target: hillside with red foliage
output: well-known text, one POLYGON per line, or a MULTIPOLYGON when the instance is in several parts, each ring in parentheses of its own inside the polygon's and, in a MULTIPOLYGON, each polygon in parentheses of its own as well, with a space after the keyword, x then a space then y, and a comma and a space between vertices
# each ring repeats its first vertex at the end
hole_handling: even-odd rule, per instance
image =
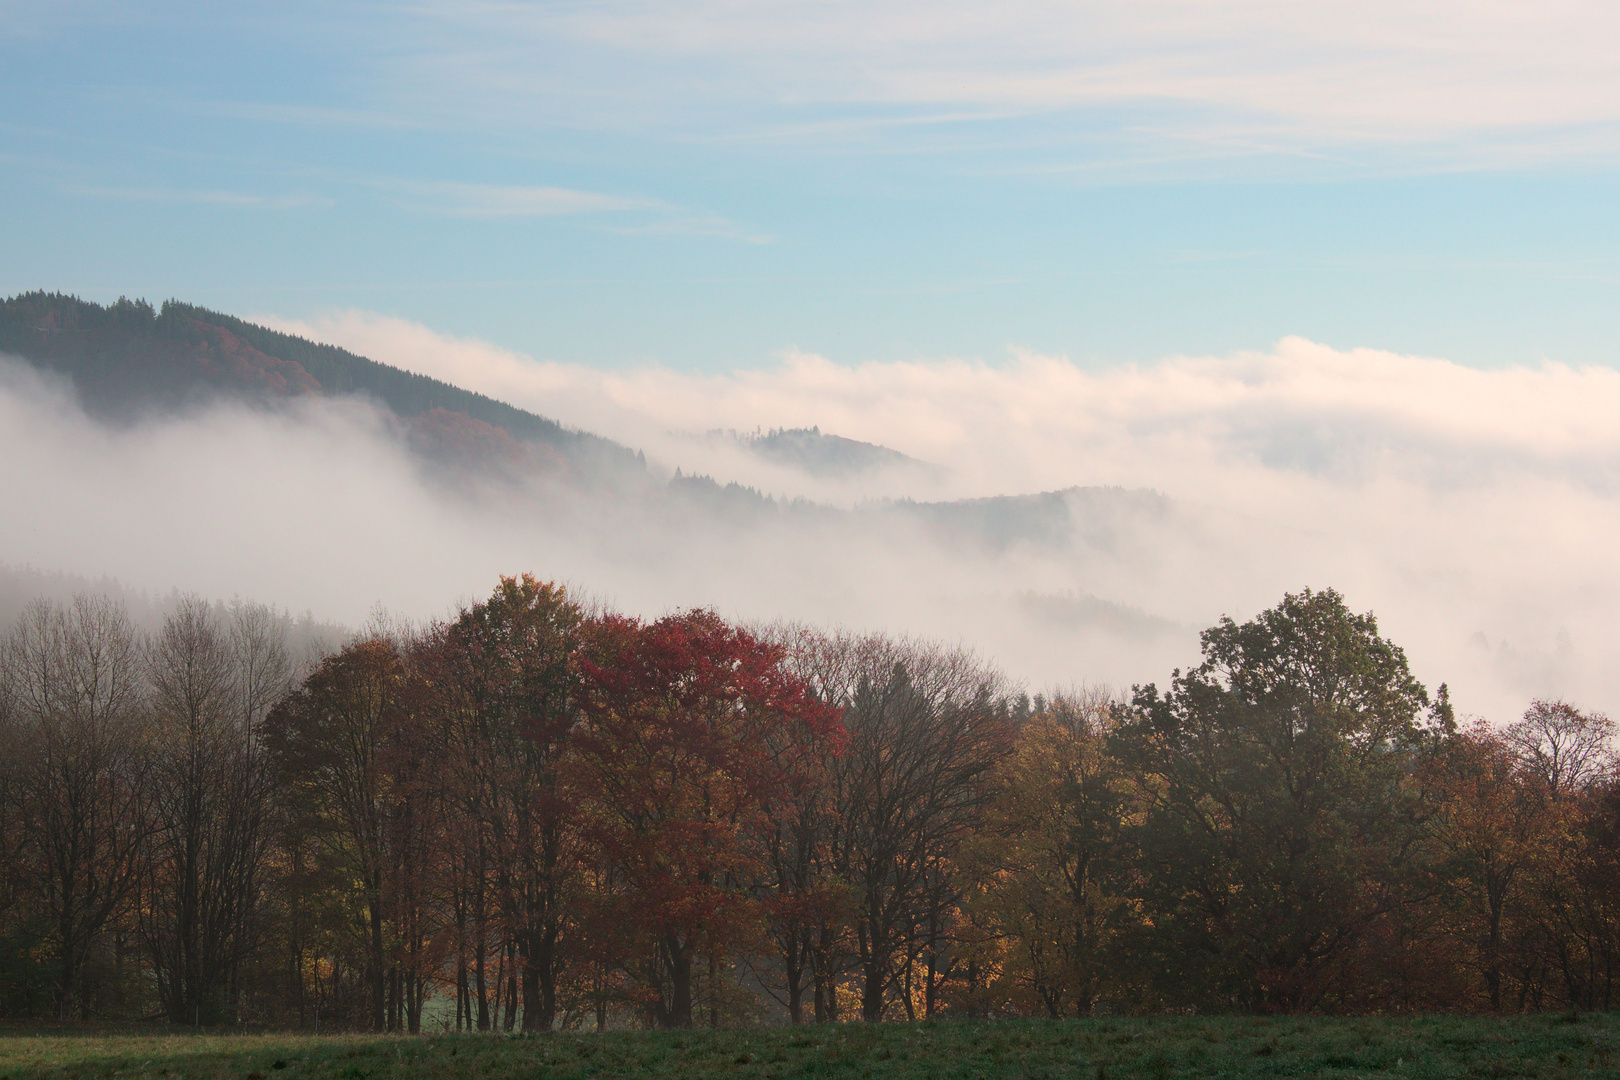
POLYGON ((246 343, 225 328, 190 319, 191 326, 202 339, 175 359, 181 362, 189 360, 196 365, 203 377, 278 396, 291 396, 320 393, 322 388, 317 380, 299 363, 271 356, 246 343))
POLYGON ((435 407, 411 419, 407 431, 408 444, 419 455, 438 464, 476 472, 534 473, 551 476, 561 476, 567 469, 566 459, 548 446, 519 442, 506 430, 458 411, 435 407))
POLYGON ((259 401, 322 393, 321 383, 297 361, 273 356, 256 348, 228 329, 182 313, 158 315, 147 303, 124 301, 104 309, 88 304, 41 297, 24 297, 11 301, 0 347, 71 380, 87 410, 98 415, 128 417, 149 411, 194 404, 224 396, 259 401))

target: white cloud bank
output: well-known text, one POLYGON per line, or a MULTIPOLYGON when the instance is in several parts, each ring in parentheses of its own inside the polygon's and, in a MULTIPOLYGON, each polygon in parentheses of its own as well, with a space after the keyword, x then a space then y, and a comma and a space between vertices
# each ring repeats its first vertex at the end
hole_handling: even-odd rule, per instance
POLYGON ((351 310, 312 322, 257 318, 269 325, 455 383, 636 445, 652 442, 671 467, 696 450, 660 440, 669 432, 813 426, 894 448, 953 470, 940 496, 968 497, 1086 484, 1146 486, 1187 498, 1209 490, 1209 472, 1302 473, 1348 486, 1390 478, 1460 489, 1489 485, 1517 473, 1535 473, 1605 490, 1620 481, 1620 427, 1612 421, 1620 401, 1620 371, 1555 364, 1485 371, 1442 360, 1364 349, 1341 351, 1297 338, 1283 339, 1273 350, 1222 357, 1191 357, 1091 371, 1062 358, 1017 351, 1001 365, 962 359, 842 365, 812 354, 789 350, 774 367, 698 376, 656 367, 619 372, 541 361, 478 340, 449 338, 417 323, 351 310))
POLYGON ((496 396, 645 449, 655 470, 695 470, 852 508, 875 494, 942 499, 1109 485, 1162 492, 1165 501, 1105 494, 1064 504, 1073 536, 988 549, 937 540, 913 524, 870 513, 739 524, 592 500, 534 508, 495 493, 449 496, 420 480, 388 429, 356 405, 329 401, 281 418, 225 410, 117 433, 92 428, 68 403, 15 376, 0 395, 0 480, 14 509, 0 525, 0 562, 114 575, 132 585, 252 596, 358 623, 374 601, 419 618, 486 591, 496 573, 527 570, 576 582, 637 612, 708 603, 738 618, 788 617, 941 636, 974 644, 1035 686, 1072 680, 1159 681, 1196 658, 1195 632, 1224 613, 1245 619, 1292 589, 1336 586, 1357 609, 1373 609, 1428 683, 1451 682, 1462 708, 1506 720, 1533 695, 1562 695, 1587 706, 1620 712, 1620 555, 1620 372, 1553 365, 1485 372, 1438 360, 1284 340, 1272 351, 1088 372, 1061 358, 1019 354, 1001 366, 963 360, 846 366, 794 352, 769 369, 699 377, 657 368, 614 373, 541 362, 380 316, 352 312, 284 328, 496 396), (809 427, 886 445, 943 467, 943 474, 896 473, 845 483, 819 480, 751 459, 731 442, 692 437, 711 428, 809 427))

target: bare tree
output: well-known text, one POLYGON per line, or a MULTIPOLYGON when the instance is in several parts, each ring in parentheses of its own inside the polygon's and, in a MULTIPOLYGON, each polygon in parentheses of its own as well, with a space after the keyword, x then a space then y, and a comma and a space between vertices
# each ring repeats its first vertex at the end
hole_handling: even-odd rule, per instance
POLYGON ((1568 702, 1539 700, 1532 702, 1521 721, 1508 728, 1507 737, 1525 769, 1540 781, 1548 795, 1557 798, 1581 791, 1612 774, 1616 762, 1613 745, 1615 724, 1602 713, 1583 713, 1568 702))
MULTIPOLYGON (((24 851, 24 834, 20 823, 22 783, 25 771, 23 767, 27 743, 5 689, 4 682, 0 679, 0 867, 17 867, 24 851)), ((9 927, 8 916, 18 907, 21 896, 20 883, 14 873, 0 874, 0 928, 9 927)))
POLYGON ((256 740, 261 726, 271 709, 291 690, 294 673, 288 647, 290 618, 263 604, 237 601, 229 607, 227 624, 228 646, 234 668, 233 695, 236 718, 242 732, 256 740))
POLYGON ((122 607, 104 597, 79 595, 66 609, 43 601, 30 605, 0 650, 0 673, 11 726, 16 822, 23 843, 16 859, 17 878, 51 921, 60 970, 57 1011, 64 1020, 76 1009, 82 1019, 90 1017, 91 1001, 81 980, 95 940, 135 892, 148 829, 140 651, 137 635, 122 607))
MULTIPOLYGON (((781 792, 770 808, 770 825, 763 835, 760 861, 764 870, 757 884, 770 915, 768 925, 772 946, 771 971, 760 972, 760 989, 787 1009, 791 1024, 803 1023, 806 991, 812 992, 813 1020, 826 1023, 837 1019, 836 985, 848 971, 848 927, 854 912, 853 891, 835 877, 830 865, 829 843, 835 819, 833 763, 837 751, 796 771, 791 789, 781 792)), ((783 650, 785 668, 809 685, 825 701, 836 706, 854 679, 851 673, 858 652, 847 636, 829 636, 804 625, 777 624, 757 629, 756 635, 783 650)))
POLYGON ((237 605, 226 626, 203 599, 184 597, 148 647, 147 663, 155 720, 152 795, 155 829, 147 863, 145 903, 141 905, 141 926, 153 959, 159 996, 172 1022, 216 1024, 235 1015, 236 972, 254 945, 253 919, 267 847, 271 778, 258 743, 258 726, 273 701, 285 690, 287 665, 272 613, 259 606, 237 605))
POLYGON ((941 975, 941 955, 946 946, 943 917, 959 898, 949 869, 959 847, 975 827, 989 795, 988 773, 1010 747, 1011 726, 1004 701, 1005 679, 968 652, 880 636, 821 638, 810 636, 799 647, 813 652, 795 663, 814 674, 822 694, 842 706, 847 739, 841 753, 828 763, 823 858, 827 874, 850 885, 854 893, 854 951, 862 985, 862 1016, 869 1021, 882 1020, 892 993, 926 949, 931 967, 924 1000, 932 1001, 941 975))

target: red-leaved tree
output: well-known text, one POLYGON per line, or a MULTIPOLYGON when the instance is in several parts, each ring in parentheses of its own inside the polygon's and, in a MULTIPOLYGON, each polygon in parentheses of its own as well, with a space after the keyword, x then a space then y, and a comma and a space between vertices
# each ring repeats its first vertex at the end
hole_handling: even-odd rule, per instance
POLYGON ((696 610, 647 624, 617 615, 596 622, 578 661, 582 682, 582 721, 574 736, 587 835, 618 883, 618 893, 601 899, 633 933, 639 956, 625 957, 648 981, 648 1009, 660 1027, 687 1027, 693 1022, 694 963, 706 955, 712 972, 760 923, 763 912, 748 885, 758 869, 759 838, 812 755, 806 748, 838 737, 837 714, 782 666, 782 650, 726 623, 712 612, 696 610))

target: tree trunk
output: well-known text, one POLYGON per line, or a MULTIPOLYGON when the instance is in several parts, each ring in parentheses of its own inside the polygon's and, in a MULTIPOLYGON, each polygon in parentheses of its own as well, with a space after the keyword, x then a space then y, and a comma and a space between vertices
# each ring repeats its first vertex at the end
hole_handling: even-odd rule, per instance
POLYGON ((67 925, 68 920, 63 918, 61 961, 61 980, 59 985, 57 1019, 63 1021, 70 1019, 75 995, 75 985, 79 960, 73 949, 74 943, 67 925))
POLYGON ((369 904, 371 938, 368 960, 368 977, 371 993, 371 1030, 379 1033, 386 1030, 385 971, 383 961, 383 923, 380 897, 381 889, 380 870, 372 873, 372 895, 369 904))
POLYGON ((677 938, 666 937, 661 947, 663 953, 669 988, 668 1004, 661 1007, 660 1024, 666 1028, 690 1028, 692 1024, 692 967, 690 953, 677 938))
POLYGON ((559 932, 554 924, 547 927, 543 933, 537 958, 537 984, 540 995, 541 1008, 537 1030, 550 1031, 554 1028, 556 1011, 556 940, 559 932))
POLYGON ((475 978, 477 998, 477 1009, 476 1030, 481 1031, 489 1031, 490 1022, 486 968, 486 956, 484 930, 481 920, 479 926, 479 938, 476 946, 475 961, 475 978))
POLYGON ((407 984, 407 1003, 408 1033, 413 1034, 420 1034, 424 991, 423 981, 420 976, 413 973, 409 978, 407 984))
POLYGON ((931 940, 929 948, 925 974, 926 980, 925 986, 924 1019, 931 1019, 935 1013, 938 981, 937 962, 937 953, 931 940))
POLYGON ((521 970, 523 1006, 522 1030, 526 1032, 549 1030, 549 1018, 544 1015, 545 1011, 540 983, 541 972, 535 958, 525 948, 521 970))
POLYGON ((881 1022, 884 1014, 885 976, 875 958, 863 964, 862 1019, 868 1022, 881 1022))
POLYGON ((784 967, 791 1025, 803 1024, 803 998, 805 966, 810 949, 810 944, 807 931, 795 929, 788 934, 786 944, 783 950, 784 967))
POLYGON ((1485 964, 1485 977, 1490 1008, 1493 1013, 1501 1012, 1501 955, 1502 923, 1505 889, 1498 887, 1497 881, 1487 878, 1487 896, 1490 909, 1485 964))
POLYGON ((857 933, 862 973, 862 1019, 867 1022, 882 1022, 884 1009, 884 1001, 887 979, 886 963, 887 957, 881 955, 877 945, 877 933, 866 922, 875 906, 869 894, 868 899, 868 914, 864 916, 857 933))
POLYGON ((788 987, 790 1023, 796 1026, 803 1024, 803 987, 799 978, 790 976, 788 987))
POLYGON ((708 986, 709 1008, 709 1025, 711 1029, 717 1029, 719 1016, 718 1003, 718 964, 716 955, 712 950, 709 955, 709 975, 708 986))
POLYGON ((519 988, 519 978, 517 970, 517 951, 515 942, 508 942, 505 957, 507 970, 506 979, 504 1012, 502 1026, 505 1031, 510 1032, 514 1030, 516 1020, 519 988))
POLYGON ((389 966, 388 981, 387 1016, 387 1031, 392 1032, 399 1032, 401 1025, 401 973, 397 962, 389 966))
POLYGON ((832 960, 833 948, 836 942, 836 934, 833 928, 823 922, 817 931, 818 937, 811 955, 812 971, 814 982, 814 1002, 816 1023, 829 1023, 838 1021, 838 1006, 832 960))

